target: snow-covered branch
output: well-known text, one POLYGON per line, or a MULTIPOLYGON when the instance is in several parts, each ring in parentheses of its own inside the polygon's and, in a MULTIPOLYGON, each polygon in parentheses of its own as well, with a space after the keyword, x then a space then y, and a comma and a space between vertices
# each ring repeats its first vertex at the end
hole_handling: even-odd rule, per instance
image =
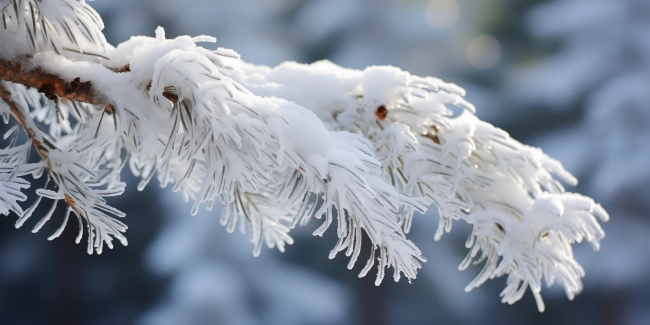
POLYGON ((403 275, 412 280, 425 260, 418 248, 406 237, 415 212, 423 212, 432 204, 438 209, 440 221, 435 240, 452 229, 453 220, 463 220, 474 227, 466 245, 471 250, 460 268, 485 261, 484 269, 468 287, 467 291, 492 278, 508 275, 508 285, 502 294, 504 302, 517 302, 530 285, 541 312, 545 309, 540 295, 542 276, 550 286, 556 279, 565 289, 570 299, 581 290, 584 272, 573 257, 571 245, 585 238, 597 249, 604 234, 596 218, 606 222, 608 214, 591 199, 565 191, 560 181, 575 185, 576 179, 539 149, 528 147, 509 137, 506 132, 478 119, 462 88, 431 77, 417 77, 393 67, 370 67, 362 71, 342 68, 326 60, 309 65, 287 62, 274 68, 247 64, 232 50, 220 48, 213 51, 196 45, 200 42, 216 42, 210 36, 166 38, 162 28, 157 29, 155 38, 137 36, 113 48, 101 36, 102 20, 84 1, 55 0, 31 1, 2 1, 7 28, 0 30, 0 39, 16 46, 0 53, 0 77, 2 81, 2 114, 14 116, 30 140, 20 146, 14 141, 0 152, 0 201, 4 215, 11 211, 19 215, 18 227, 30 216, 43 197, 55 201, 50 212, 36 225, 35 232, 48 220, 60 199, 70 207, 61 227, 51 238, 57 237, 65 227, 70 211, 85 222, 89 235, 89 252, 101 253, 104 242, 111 248, 111 235, 126 245, 125 225, 113 217, 125 216, 106 204, 104 197, 123 193, 120 171, 128 164, 132 172, 143 179, 137 187, 141 190, 155 175, 163 188, 170 184, 188 200, 194 200, 193 215, 204 202, 209 210, 217 199, 225 204, 220 222, 230 231, 247 230, 257 256, 263 244, 282 250, 293 241, 288 233, 294 226, 307 224, 312 218, 324 219, 313 235, 321 235, 335 222, 339 239, 329 258, 344 250, 351 269, 360 256, 364 234, 369 239, 370 257, 359 275, 364 276, 378 263, 377 285, 383 280, 385 269, 393 267, 396 282, 403 275), (47 181, 35 204, 24 212, 17 202, 27 199, 21 191, 30 184, 24 176, 38 177, 45 172, 47 181), (42 161, 31 168, 21 167, 33 143, 42 161), (463 113, 453 115, 452 105, 463 113))

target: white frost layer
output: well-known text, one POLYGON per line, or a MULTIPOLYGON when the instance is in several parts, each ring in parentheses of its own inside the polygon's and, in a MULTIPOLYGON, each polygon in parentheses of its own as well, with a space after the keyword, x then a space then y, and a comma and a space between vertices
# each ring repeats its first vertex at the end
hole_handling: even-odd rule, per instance
MULTIPOLYGON (((193 214, 205 202, 210 210, 216 199, 225 203, 221 222, 230 231, 247 228, 258 255, 263 244, 281 249, 293 242, 287 232, 298 223, 305 225, 312 217, 325 219, 314 234, 321 235, 336 221, 338 242, 329 257, 342 250, 350 257, 349 269, 356 264, 364 232, 371 241, 371 256, 359 276, 363 276, 378 262, 377 285, 382 281, 386 267, 393 267, 395 281, 403 275, 412 280, 424 259, 417 247, 406 238, 415 211, 423 211, 433 202, 441 215, 436 240, 451 230, 453 220, 463 219, 474 227, 467 244, 470 251, 461 269, 474 260, 487 262, 468 290, 492 278, 508 274, 508 285, 502 294, 504 303, 518 301, 530 285, 541 312, 544 308, 540 295, 542 276, 549 285, 558 280, 571 299, 581 289, 584 272, 572 256, 571 244, 586 239, 597 249, 604 234, 596 219, 609 219, 603 209, 589 198, 566 192, 557 178, 573 185, 577 180, 539 149, 528 147, 510 138, 507 133, 475 117, 474 107, 463 99, 464 90, 435 78, 419 78, 394 67, 370 67, 362 71, 341 68, 325 60, 308 66, 289 62, 275 68, 247 65, 231 50, 208 51, 195 43, 216 41, 209 36, 167 38, 159 27, 155 38, 135 37, 113 49, 100 36, 101 22, 92 19, 78 13, 81 24, 95 24, 83 35, 88 43, 106 53, 81 62, 85 48, 60 55, 45 51, 59 48, 32 42, 34 57, 26 61, 24 67, 39 66, 68 80, 90 81, 108 107, 78 107, 64 100, 55 108, 61 115, 51 118, 52 105, 40 106, 34 92, 19 88, 13 92, 16 101, 31 97, 32 117, 51 126, 39 141, 52 138, 47 170, 59 192, 41 190, 39 196, 52 200, 74 198, 76 215, 86 221, 90 249, 101 253, 104 242, 111 248, 111 235, 126 243, 122 233, 127 227, 106 213, 119 217, 124 215, 106 205, 103 197, 122 194, 124 184, 119 181, 119 171, 128 162, 133 173, 143 178, 140 190, 156 175, 162 186, 173 184, 186 200, 194 199, 193 214), (448 105, 459 107, 464 112, 454 117, 448 105)), ((11 158, 3 177, 9 182, 2 196, 1 211, 21 213, 20 224, 30 216, 17 205, 25 181, 19 176, 42 173, 46 164, 18 172, 10 168, 19 160, 11 158)), ((23 33, 19 28, 1 33, 2 40, 23 33)), ((35 17, 44 17, 53 11, 44 5, 35 17)), ((69 0, 52 1, 47 4, 66 4, 69 0)), ((4 105, 1 112, 8 117, 9 111, 4 105)), ((82 0, 78 10, 87 10, 82 0)), ((17 53, 1 53, 8 58, 17 53)), ((30 53, 26 46, 21 54, 30 53)))

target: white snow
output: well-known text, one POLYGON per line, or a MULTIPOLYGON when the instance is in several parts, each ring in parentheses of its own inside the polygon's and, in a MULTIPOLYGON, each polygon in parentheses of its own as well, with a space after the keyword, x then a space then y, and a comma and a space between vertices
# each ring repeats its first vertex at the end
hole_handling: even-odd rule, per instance
MULTIPOLYGON (((125 215, 107 205, 104 197, 122 194, 124 187, 119 174, 128 159, 133 174, 143 178, 140 189, 156 175, 162 187, 173 183, 175 189, 194 202, 190 213, 197 214, 201 205, 224 204, 221 222, 230 233, 238 227, 248 231, 257 256, 263 244, 280 249, 293 242, 288 232, 298 224, 305 225, 313 217, 324 222, 313 234, 321 235, 335 222, 338 241, 329 258, 344 250, 352 268, 360 254, 363 231, 371 241, 371 255, 359 276, 364 276, 378 262, 377 286, 383 280, 386 268, 393 268, 395 282, 403 275, 411 281, 426 260, 418 247, 406 237, 415 211, 423 212, 434 203, 441 217, 435 239, 452 230, 453 221, 463 220, 473 227, 467 246, 470 250, 460 269, 466 268, 472 261, 485 261, 484 270, 466 287, 467 291, 493 278, 508 275, 502 302, 513 303, 530 287, 542 312, 545 308, 540 294, 542 278, 550 285, 557 281, 571 300, 582 288, 583 269, 574 259, 571 245, 585 239, 597 250, 604 233, 597 220, 608 221, 606 212, 590 198, 566 192, 559 180, 573 185, 578 181, 557 162, 538 149, 521 144, 505 132, 475 117, 475 107, 464 99, 464 89, 435 78, 414 76, 396 67, 374 66, 361 70, 345 69, 325 60, 307 66, 290 61, 273 68, 248 64, 230 50, 211 51, 195 44, 216 41, 209 36, 168 38, 159 26, 155 38, 134 37, 115 48, 105 45, 105 59, 82 60, 80 56, 41 51, 24 61, 27 68, 36 65, 69 81, 91 82, 107 106, 91 107, 83 114, 71 103, 63 103, 66 114, 54 135, 34 130, 38 142, 54 137, 41 166, 16 172, 20 146, 3 149, 8 166, 0 175, 10 184, 0 196, 0 212, 15 211, 24 222, 29 216, 15 203, 24 199, 20 192, 26 185, 20 176, 46 169, 47 178, 56 184, 58 192, 40 191, 41 197, 56 201, 64 198, 88 233, 88 251, 101 253, 104 243, 112 249, 112 237, 126 245, 125 225, 116 219, 125 215), (129 72, 113 72, 129 63, 129 72), (463 113, 453 115, 452 106, 463 113)), ((175 296, 224 299, 215 287, 200 293, 197 279, 208 278, 212 272, 237 280, 229 271, 207 264, 182 277, 175 296)), ((102 26, 96 21, 97 30, 91 30, 86 40, 102 50, 104 37, 93 36, 102 26)), ((35 97, 34 90, 19 89, 12 95, 18 100, 35 97)), ((9 32, 20 39, 21 29, 3 33, 3 41, 9 32)), ((47 214, 34 230, 50 219, 47 214)), ((38 130, 31 119, 26 127, 38 130)), ((29 116, 28 105, 20 107, 29 116)), ((3 104, 2 113, 11 113, 3 104)), ((68 0, 47 2, 65 4, 68 0)), ((80 227, 78 242, 84 232, 80 227)))

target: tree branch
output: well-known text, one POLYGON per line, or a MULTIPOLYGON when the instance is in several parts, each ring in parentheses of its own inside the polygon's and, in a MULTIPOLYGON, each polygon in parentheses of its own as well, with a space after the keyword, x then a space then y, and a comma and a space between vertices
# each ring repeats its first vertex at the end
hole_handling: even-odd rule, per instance
MULTIPOLYGON (((87 179, 63 164, 62 157, 67 156, 71 153, 56 147, 48 138, 47 132, 41 130, 29 116, 29 112, 14 100, 10 91, 0 84, 0 99, 8 105, 12 115, 22 127, 42 158, 45 162, 48 175, 44 189, 46 189, 49 179, 53 181, 60 197, 48 197, 54 200, 53 208, 35 227, 33 232, 37 232, 50 218, 58 200, 63 199, 67 204, 70 211, 74 211, 78 218, 80 226, 77 238, 77 244, 81 239, 83 234, 81 218, 85 219, 89 235, 88 246, 88 253, 91 254, 94 247, 100 255, 104 241, 112 249, 111 235, 126 245, 126 238, 120 233, 126 231, 126 226, 117 220, 109 217, 108 213, 118 217, 124 217, 123 213, 106 205, 102 191, 95 191, 87 179)), ((22 214, 17 222, 16 227, 20 227, 31 215, 43 195, 40 196, 28 211, 22 214)), ((67 223, 67 215, 60 227, 49 239, 50 240, 59 236, 67 223)), ((106 109, 112 109, 112 105, 108 105, 106 109)), ((81 164, 77 164, 77 168, 83 168, 81 164)))
POLYGON ((11 93, 2 85, 0 85, 0 97, 9 107, 12 114, 16 120, 21 126, 30 139, 34 144, 41 158, 48 160, 49 165, 48 155, 49 149, 43 146, 44 144, 50 147, 50 149, 55 149, 54 145, 49 141, 39 134, 37 133, 38 129, 30 125, 31 119, 20 109, 18 104, 11 98, 11 93))
POLYGON ((0 80, 8 81, 36 89, 50 99, 56 102, 59 97, 100 106, 108 105, 103 101, 103 97, 98 94, 93 87, 90 81, 81 82, 80 78, 76 78, 70 82, 66 81, 62 77, 52 74, 44 72, 41 67, 26 69, 19 62, 0 59, 0 80))
MULTIPOLYGON (((34 88, 45 95, 47 98, 57 102, 59 98, 64 98, 75 101, 82 102, 99 106, 106 106, 106 109, 109 114, 113 113, 111 105, 106 103, 104 97, 97 92, 90 81, 86 81, 82 82, 79 77, 69 82, 57 75, 49 73, 45 73, 41 67, 37 67, 32 69, 25 69, 19 62, 0 59, 0 80, 4 80, 23 85, 30 88, 34 88)), ((177 102, 178 96, 172 92, 164 91, 161 95, 173 103, 177 102)), ((111 69, 116 73, 126 73, 130 72, 130 65, 129 64, 119 69, 111 69)), ((148 92, 151 86, 151 81, 146 88, 148 92)))

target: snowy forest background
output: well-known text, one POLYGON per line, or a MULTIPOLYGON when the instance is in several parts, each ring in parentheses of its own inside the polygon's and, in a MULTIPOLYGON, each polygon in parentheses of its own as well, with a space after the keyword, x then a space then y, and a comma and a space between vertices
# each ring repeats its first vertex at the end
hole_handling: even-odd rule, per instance
POLYGON ((0 318, 7 324, 369 324, 552 324, 650 324, 650 121, 650 0, 232 0, 97 0, 89 3, 103 16, 107 40, 115 45, 134 35, 152 35, 156 26, 164 26, 168 36, 207 34, 217 36, 219 46, 236 49, 247 62, 275 65, 287 59, 305 63, 326 59, 346 67, 361 69, 369 65, 391 64, 421 76, 432 75, 464 87, 480 118, 504 129, 520 141, 537 146, 564 164, 581 182, 576 191, 592 197, 606 208, 613 219, 603 226, 607 234, 600 252, 594 254, 586 243, 575 247, 576 258, 586 270, 585 290, 571 303, 557 286, 545 292, 546 312, 540 315, 530 294, 513 306, 500 304, 498 295, 506 279, 489 282, 468 294, 462 290, 479 271, 478 267, 460 273, 456 268, 466 253, 463 245, 469 230, 456 231, 434 243, 435 218, 417 218, 410 237, 429 259, 413 283, 388 281, 376 288, 371 277, 358 279, 356 272, 345 269, 346 259, 327 260, 326 255, 336 240, 334 233, 326 233, 325 242, 310 237, 315 226, 294 230, 296 243, 283 254, 266 248, 258 258, 251 257, 252 247, 243 234, 229 234, 219 224, 218 212, 189 216, 190 207, 168 189, 163 191, 151 186, 141 193, 132 188, 112 202, 128 215, 129 246, 105 252, 100 256, 88 256, 72 239, 46 242, 47 230, 34 236, 26 227, 17 231, 6 221, 0 229, 0 318))

